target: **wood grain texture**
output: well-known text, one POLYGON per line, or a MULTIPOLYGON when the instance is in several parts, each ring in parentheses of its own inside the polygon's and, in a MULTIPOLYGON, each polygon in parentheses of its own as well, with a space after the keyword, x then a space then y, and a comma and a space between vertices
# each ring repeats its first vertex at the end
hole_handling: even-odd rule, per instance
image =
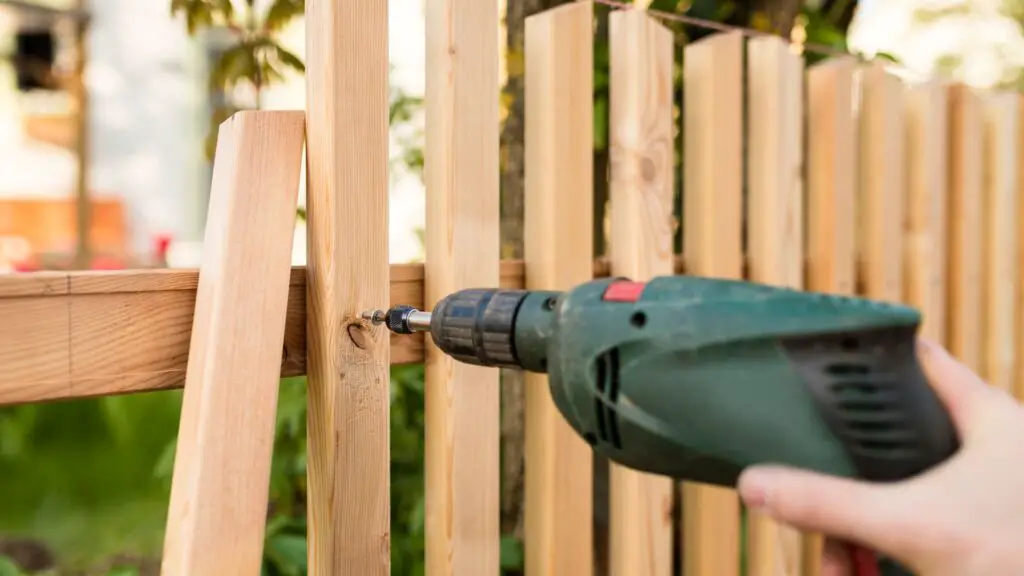
MULTIPOLYGON (((791 51, 789 43, 778 36, 749 39, 747 46, 748 163, 747 178, 747 201, 748 255, 751 281, 800 289, 803 285, 804 262, 803 139, 803 66, 801 57, 791 51)), ((747 534, 747 560, 749 576, 802 576, 802 537, 798 531, 777 523, 753 511, 748 511, 747 534)))
MULTIPOLYGON (((279 365, 276 355, 283 347, 292 250, 304 135, 303 112, 238 112, 219 127, 203 255, 198 285, 162 559, 161 575, 168 576, 202 574, 258 574, 262 565, 270 472, 277 412, 279 365)), ((117 313, 99 305, 80 311, 98 317, 117 313)))
MULTIPOLYGON (((743 104, 742 99, 744 38, 740 31, 713 35, 686 46, 684 56, 684 163, 683 178, 684 250, 687 272, 700 276, 738 279, 743 277, 742 227, 743 223, 742 193, 743 137, 743 104)), ((740 503, 735 490, 684 482, 682 487, 683 543, 683 575, 688 576, 738 576, 740 572, 740 503)))
POLYGON ((945 335, 946 290, 945 286, 946 250, 946 220, 948 185, 946 168, 948 145, 948 91, 945 85, 938 83, 927 83, 909 88, 906 94, 907 190, 908 194, 906 211, 905 294, 907 302, 921 310, 923 317, 919 334, 937 342, 943 342, 945 335))
MULTIPOLYGON (((0 366, 0 406, 26 403, 181 388, 184 382, 198 281, 197 270, 132 270, 120 271, 55 273, 46 272, 0 276, 0 366)), ((294 267, 291 273, 285 336, 281 365, 281 377, 300 376, 306 374, 306 268, 294 267)), ((422 309, 424 270, 421 264, 394 264, 390 266, 390 295, 387 305, 407 304, 422 309)), ((405 336, 391 335, 391 364, 420 364, 424 358, 422 335, 405 336)), ((518 259, 501 262, 500 287, 524 288, 524 263, 518 259)), ((593 277, 608 277, 610 268, 606 258, 594 261, 593 277)), ((682 272, 681 260, 676 258, 675 271, 682 272)))
POLYGON ((886 71, 883 62, 865 64, 860 72, 859 141, 858 246, 859 268, 863 294, 870 298, 891 302, 903 302, 903 253, 905 242, 903 234, 906 194, 905 167, 905 139, 904 86, 901 80, 886 71))
MULTIPOLYGON (((499 202, 499 71, 498 8, 495 0, 427 0, 426 7, 426 127, 425 157, 426 211, 426 256, 425 301, 431 307, 440 299, 462 288, 495 286, 499 280, 500 237, 499 202)), ((428 339, 426 357, 425 413, 426 569, 428 576, 498 574, 500 567, 500 394, 498 369, 463 364, 438 351, 428 339)))
MULTIPOLYGON (((609 16, 610 68, 610 257, 613 275, 640 281, 673 273, 673 192, 674 188, 673 87, 674 39, 670 31, 641 9, 612 12, 609 16)), ((609 467, 610 555, 610 575, 615 576, 634 574, 657 576, 672 574, 672 534, 673 483, 667 478, 637 472, 611 463, 609 467)))
MULTIPOLYGON (((525 172, 524 253, 529 289, 564 290, 593 278, 594 270, 587 255, 593 254, 594 179, 593 174, 593 3, 581 0, 527 17, 525 35, 525 172)), ((593 536, 593 457, 591 447, 573 430, 552 402, 547 375, 527 373, 525 377, 526 408, 525 413, 525 573, 531 576, 591 576, 594 571, 593 536)))
MULTIPOLYGON (((807 226, 805 286, 807 290, 853 296, 856 288, 855 223, 855 191, 857 187, 857 133, 853 102, 853 81, 856 62, 851 56, 824 61, 810 68, 807 73, 807 152, 806 165, 807 183, 806 200, 807 226)), ((807 534, 803 540, 803 576, 822 576, 823 540, 821 534, 807 534)))
POLYGON ((1016 329, 1018 300, 1019 260, 1018 256, 1019 214, 1019 143, 1021 126, 1017 93, 998 92, 986 94, 983 103, 983 145, 984 167, 982 221, 982 348, 983 352, 981 376, 990 384, 1012 394, 1015 387, 1015 365, 1017 361, 1016 329))
POLYGON ((950 88, 948 119, 949 123, 948 160, 949 187, 947 252, 948 263, 946 274, 947 299, 946 344, 952 354, 975 371, 981 371, 981 349, 982 226, 983 170, 982 113, 980 96, 972 89, 963 85, 956 85, 950 88))
POLYGON ((308 424, 309 569, 311 576, 333 576, 341 574, 378 575, 390 574, 390 538, 389 339, 385 326, 370 327, 359 318, 363 310, 380 307, 389 295, 388 215, 389 107, 388 0, 310 0, 305 3, 307 130, 307 308, 309 413, 308 424))
MULTIPOLYGON (((1017 285, 1017 295, 1016 345, 1018 349, 1024 349, 1024 230, 1019 230, 1017 251, 1017 271, 1019 275, 1017 285)), ((1018 227, 1024 223, 1024 170, 1020 167, 1024 159, 1024 124, 1021 129, 1021 140, 1017 149, 1018 157, 1018 184, 1019 188, 1018 205, 1018 227)), ((1024 402, 1024 361, 1018 357, 1015 368, 1014 387, 1014 395, 1019 401, 1024 402)), ((1020 122, 1024 123, 1024 96, 1019 96, 1017 101, 1018 111, 1020 122)))

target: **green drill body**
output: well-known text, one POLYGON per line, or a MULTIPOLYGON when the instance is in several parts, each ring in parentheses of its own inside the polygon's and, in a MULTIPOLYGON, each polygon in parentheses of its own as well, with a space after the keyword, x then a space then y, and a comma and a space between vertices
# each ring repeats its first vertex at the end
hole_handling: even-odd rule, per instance
POLYGON ((473 289, 456 292, 441 300, 430 314, 400 307, 373 316, 397 333, 427 330, 440 350, 461 362, 547 373, 553 402, 574 430, 598 452, 628 468, 682 480, 733 487, 745 466, 762 463, 783 464, 839 476, 890 482, 911 477, 943 461, 959 448, 953 423, 919 367, 915 352, 920 315, 914 308, 842 296, 818 294, 739 281, 667 275, 641 284, 618 278, 593 280, 566 291, 473 289))

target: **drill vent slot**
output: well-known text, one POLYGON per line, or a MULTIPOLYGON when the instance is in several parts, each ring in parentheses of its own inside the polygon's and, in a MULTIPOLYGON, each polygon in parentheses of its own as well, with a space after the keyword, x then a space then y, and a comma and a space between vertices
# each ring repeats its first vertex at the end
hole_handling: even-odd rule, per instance
POLYGON ((601 441, 607 442, 616 448, 621 448, 617 417, 614 407, 619 391, 619 350, 614 348, 596 358, 596 384, 598 394, 595 398, 595 407, 598 436, 601 441))
POLYGON ((876 458, 905 457, 912 449, 914 438, 912 432, 905 427, 904 415, 897 402, 898 398, 894 391, 895 382, 885 374, 872 371, 866 364, 836 363, 826 366, 824 371, 831 381, 829 387, 835 407, 848 437, 859 451, 876 458))

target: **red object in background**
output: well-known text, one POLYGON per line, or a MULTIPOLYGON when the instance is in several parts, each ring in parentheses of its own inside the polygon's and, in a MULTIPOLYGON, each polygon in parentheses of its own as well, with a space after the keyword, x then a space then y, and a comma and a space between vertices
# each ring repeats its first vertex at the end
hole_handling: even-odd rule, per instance
POLYGON ((38 259, 34 257, 30 257, 26 259, 12 264, 15 272, 32 272, 39 271, 41 268, 38 259))
POLYGON ((171 235, 167 234, 159 234, 154 237, 154 257, 158 266, 166 266, 167 256, 172 239, 171 235))

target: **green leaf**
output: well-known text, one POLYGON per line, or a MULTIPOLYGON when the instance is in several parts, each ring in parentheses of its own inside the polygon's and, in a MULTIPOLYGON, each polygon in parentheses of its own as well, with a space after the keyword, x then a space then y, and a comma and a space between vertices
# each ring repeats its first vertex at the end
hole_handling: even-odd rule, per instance
POLYGON ((307 542, 304 536, 289 534, 278 534, 271 538, 267 543, 268 552, 277 568, 283 573, 289 576, 299 576, 307 573, 307 542))
POLYGON ((607 115, 607 100, 602 99, 595 99, 593 107, 594 119, 594 124, 593 128, 594 136, 594 149, 604 149, 607 145, 608 128, 607 124, 608 120, 607 115))
POLYGON ((5 556, 0 556, 0 576, 22 576, 22 572, 16 564, 9 558, 5 556))
POLYGON ((275 0, 273 4, 269 7, 264 19, 264 28, 269 32, 277 32, 282 30, 293 20, 297 17, 303 15, 305 6, 304 0, 275 0))
POLYGON ((501 537, 500 546, 500 560, 502 570, 520 570, 523 568, 524 560, 522 545, 518 540, 511 536, 506 535, 501 537))
POLYGON ((274 43, 274 48, 276 53, 276 57, 286 66, 300 73, 305 73, 305 66, 301 59, 296 55, 289 51, 279 44, 274 43))
POLYGON ((223 52, 210 73, 210 91, 227 90, 239 83, 240 80, 246 80, 252 83, 257 83, 260 68, 256 54, 257 45, 252 42, 243 42, 223 52))
POLYGON ((890 53, 884 52, 878 52, 875 56, 875 58, 889 61, 895 63, 899 63, 898 58, 890 53))

